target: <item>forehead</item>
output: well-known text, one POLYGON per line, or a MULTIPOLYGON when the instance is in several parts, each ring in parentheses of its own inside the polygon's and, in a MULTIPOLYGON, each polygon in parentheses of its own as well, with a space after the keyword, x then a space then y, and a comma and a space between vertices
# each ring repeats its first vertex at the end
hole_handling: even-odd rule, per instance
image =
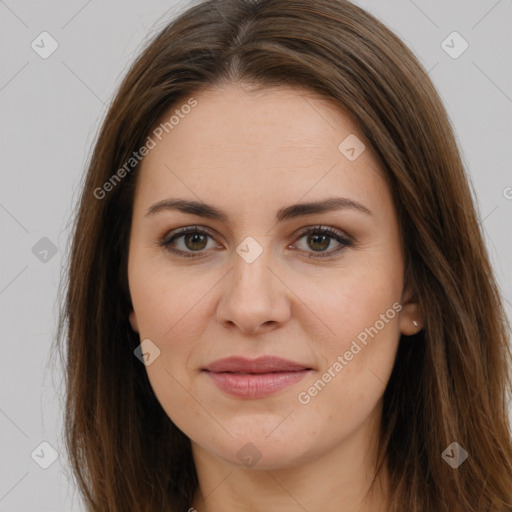
POLYGON ((156 145, 145 157, 139 170, 137 197, 156 201, 171 196, 228 200, 234 205, 253 201, 262 204, 281 202, 288 204, 300 199, 317 200, 337 192, 355 195, 374 195, 374 201, 382 201, 386 186, 377 159, 356 125, 345 111, 333 102, 307 90, 285 86, 254 90, 238 83, 210 88, 190 97, 196 102, 194 108, 181 108, 191 102, 187 97, 172 107, 162 119, 160 127, 175 114, 172 125, 161 131, 161 140, 154 138, 156 145))

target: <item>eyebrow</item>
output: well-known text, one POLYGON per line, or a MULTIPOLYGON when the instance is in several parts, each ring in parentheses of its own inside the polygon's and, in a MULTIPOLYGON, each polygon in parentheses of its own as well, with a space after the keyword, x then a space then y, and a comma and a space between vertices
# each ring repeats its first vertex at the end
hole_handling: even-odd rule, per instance
MULTIPOLYGON (((347 198, 333 197, 320 201, 305 203, 298 203, 279 209, 276 214, 276 220, 279 222, 303 216, 343 209, 352 209, 369 215, 373 214, 359 202, 347 198)), ((228 215, 224 212, 213 206, 203 202, 181 199, 166 199, 152 205, 146 212, 145 217, 151 216, 159 212, 167 210, 175 210, 219 221, 225 223, 229 221, 228 215)))

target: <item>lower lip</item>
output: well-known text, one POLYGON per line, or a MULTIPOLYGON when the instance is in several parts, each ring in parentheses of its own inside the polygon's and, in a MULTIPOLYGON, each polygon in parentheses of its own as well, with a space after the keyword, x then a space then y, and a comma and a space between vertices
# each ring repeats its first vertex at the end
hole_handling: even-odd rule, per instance
POLYGON ((267 396, 286 388, 298 382, 306 376, 310 370, 279 372, 263 374, 216 373, 207 371, 205 372, 221 390, 227 393, 238 397, 247 398, 259 398, 267 396))

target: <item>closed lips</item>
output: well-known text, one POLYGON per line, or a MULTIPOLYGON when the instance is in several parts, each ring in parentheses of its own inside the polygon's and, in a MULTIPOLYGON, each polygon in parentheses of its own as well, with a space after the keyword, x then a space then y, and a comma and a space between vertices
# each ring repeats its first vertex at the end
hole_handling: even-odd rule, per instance
POLYGON ((221 359, 214 362, 202 369, 203 374, 207 376, 223 393, 237 399, 252 400, 269 397, 297 383, 305 377, 312 368, 307 365, 272 356, 264 356, 257 359, 248 359, 241 357, 235 356, 229 358, 221 359))
POLYGON ((206 366, 203 371, 218 373, 249 374, 260 374, 290 372, 296 372, 313 369, 309 366, 281 358, 270 356, 266 356, 255 359, 248 359, 240 357, 232 357, 218 360, 206 366))

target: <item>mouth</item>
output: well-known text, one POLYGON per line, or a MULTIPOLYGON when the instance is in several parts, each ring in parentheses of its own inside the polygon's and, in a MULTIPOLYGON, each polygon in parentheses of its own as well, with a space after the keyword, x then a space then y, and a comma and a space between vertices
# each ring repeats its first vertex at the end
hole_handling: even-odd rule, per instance
POLYGON ((278 392, 300 381, 314 369, 310 366, 280 358, 267 356, 252 360, 240 357, 234 357, 218 360, 206 366, 202 371, 218 388, 227 394, 242 398, 261 398, 278 392))

